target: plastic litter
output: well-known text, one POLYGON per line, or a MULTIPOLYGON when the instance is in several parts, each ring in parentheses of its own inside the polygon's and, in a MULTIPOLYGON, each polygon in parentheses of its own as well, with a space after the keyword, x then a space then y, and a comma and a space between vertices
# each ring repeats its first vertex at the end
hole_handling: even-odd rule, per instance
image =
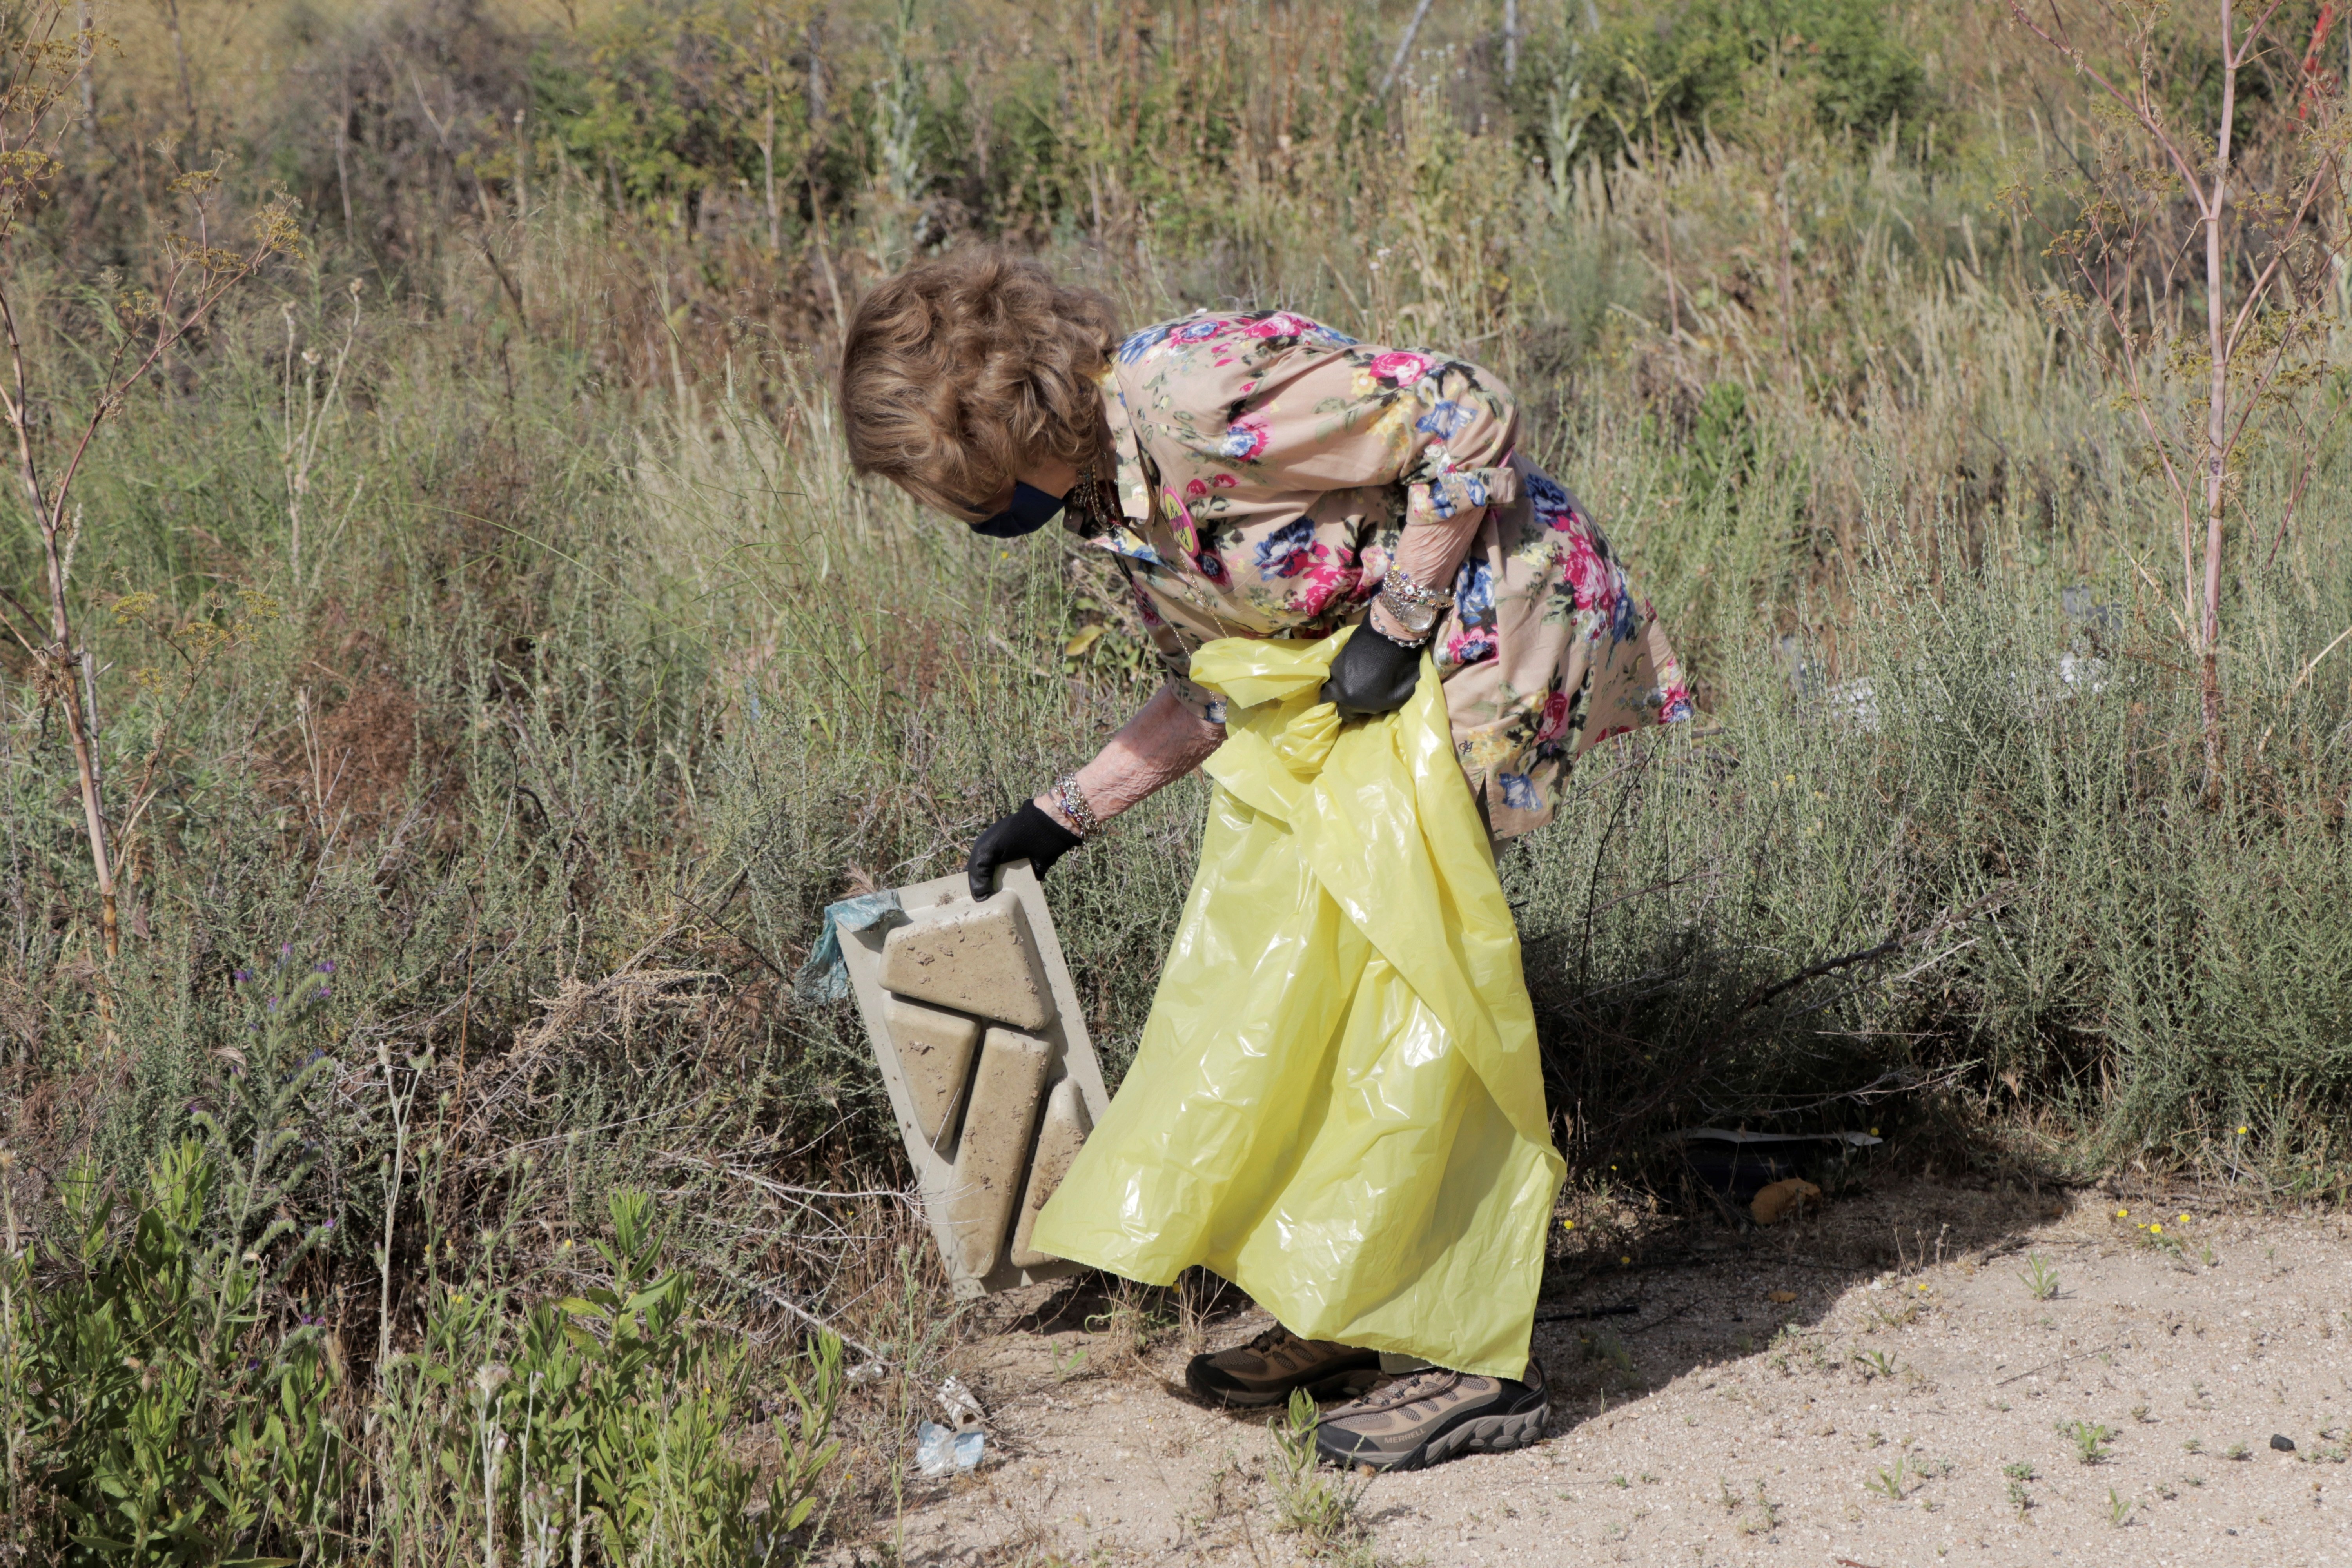
POLYGON ((1809 1182, 1792 1178, 1772 1184, 1759 1191, 1749 1205, 1751 1217, 1759 1226, 1767 1226, 1798 1215, 1809 1207, 1818 1207, 1822 1197, 1821 1188, 1809 1182))
POLYGON ((853 1384, 863 1384, 879 1381, 887 1375, 888 1371, 887 1365, 882 1361, 875 1360, 854 1366, 846 1374, 846 1380, 853 1384))
POLYGON ((898 892, 895 890, 857 896, 825 907, 821 931, 805 962, 793 974, 795 992, 803 1001, 839 1001, 850 995, 850 980, 840 943, 841 931, 862 931, 878 924, 897 924, 906 920, 898 892))
POLYGON ((1454 1370, 1516 1378, 1524 1371, 1549 1210, 1565 1169, 1550 1142, 1532 1016, 1513 921, 1496 875, 1487 836, 1457 765, 1435 668, 1425 659, 1416 694, 1396 713, 1344 724, 1318 691, 1348 632, 1319 642, 1220 639, 1192 656, 1192 676, 1228 700, 1228 740, 1204 766, 1216 784, 1200 866, 1133 1065, 1119 1093, 1034 1226, 1037 1248, 1156 1285, 1199 1263, 1237 1283, 1294 1333, 1423 1358, 1454 1370))
POLYGON ((1696 1127, 1678 1130, 1664 1136, 1671 1140, 1722 1142, 1741 1144, 1778 1144, 1833 1142, 1854 1147, 1873 1146, 1883 1142, 1882 1137, 1852 1130, 1815 1133, 1771 1133, 1709 1127, 1696 1127))
POLYGON ((1664 1136, 1667 1142, 1678 1142, 1693 1175, 1708 1188, 1739 1205, 1749 1204, 1760 1190, 1798 1174, 1809 1153, 1801 1145, 1837 1144, 1839 1158, 1854 1149, 1879 1144, 1883 1140, 1874 1134, 1850 1130, 1818 1133, 1770 1133, 1710 1127, 1679 1129, 1664 1136))
POLYGON ((984 1455, 985 1435, 977 1428, 961 1431, 927 1421, 918 1424, 916 1465, 922 1475, 934 1478, 970 1472, 977 1467, 984 1455))
POLYGON ((937 1399, 950 1420, 961 1430, 978 1426, 984 1418, 982 1407, 966 1384, 958 1376, 950 1375, 942 1384, 938 1391, 937 1399))

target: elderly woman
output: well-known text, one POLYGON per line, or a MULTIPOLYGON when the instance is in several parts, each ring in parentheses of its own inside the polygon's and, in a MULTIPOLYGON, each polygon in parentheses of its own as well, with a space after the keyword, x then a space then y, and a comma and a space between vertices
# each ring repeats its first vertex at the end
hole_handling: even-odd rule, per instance
MULTIPOLYGON (((982 833, 968 862, 974 897, 989 897, 999 866, 1026 858, 1040 875, 1122 811, 1202 763, 1224 740, 1223 700, 1191 679, 1189 654, 1206 641, 1231 637, 1319 639, 1352 624, 1322 694, 1348 717, 1391 712, 1414 693, 1426 649, 1441 684, 1464 784, 1497 841, 1548 821, 1582 746, 1631 728, 1686 718, 1691 704, 1665 638, 1576 500, 1518 453, 1518 415, 1508 393, 1489 372, 1460 359, 1365 344, 1290 310, 1199 313, 1119 337, 1107 300, 1060 286, 1034 261, 979 248, 912 266, 863 300, 845 344, 840 390, 852 462, 992 538, 1013 539, 1059 521, 1069 543, 1118 567, 1167 673, 1163 686, 1095 757, 982 833)), ((1538 1363, 1521 1378, 1477 1376, 1276 1329, 1234 1350, 1194 1358, 1186 1381, 1203 1398, 1232 1405, 1277 1405, 1295 1390, 1360 1396, 1324 1415, 1318 1442, 1344 1463, 1408 1468, 1468 1447, 1492 1449, 1538 1439, 1548 1403, 1538 1363)))

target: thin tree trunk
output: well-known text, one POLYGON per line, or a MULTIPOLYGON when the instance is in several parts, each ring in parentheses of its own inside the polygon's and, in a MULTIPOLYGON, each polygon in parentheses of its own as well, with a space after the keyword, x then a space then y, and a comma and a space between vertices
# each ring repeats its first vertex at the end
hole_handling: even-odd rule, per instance
POLYGON ((2210 193, 2206 210, 2206 286, 2210 380, 2209 395, 2205 495, 2206 531, 2201 596, 2192 583, 2190 609, 2198 630, 2206 773, 2205 795, 2209 805, 2218 801, 2221 763, 2221 705, 2218 669, 2219 606, 2225 521, 2229 348, 2224 294, 2227 279, 2221 230, 2227 202, 2239 56, 2233 28, 2233 0, 2221 0, 2222 91, 2210 193))
POLYGON ((825 89, 823 58, 824 11, 821 7, 811 17, 806 26, 806 37, 808 59, 808 86, 809 122, 813 129, 820 125, 825 115, 825 89))
POLYGON ((774 91, 771 82, 763 120, 762 151, 764 195, 770 234, 771 252, 781 256, 781 217, 774 163, 775 116, 774 91))
POLYGON ((90 0, 80 0, 78 8, 78 50, 79 58, 79 88, 85 155, 95 155, 97 142, 94 97, 93 22, 90 0))
POLYGON ((1384 99, 1402 68, 1420 28, 1431 6, 1432 0, 1420 0, 1400 39, 1375 96, 1384 99))
POLYGON ((354 243, 355 228, 349 180, 347 153, 350 110, 348 79, 346 75, 343 85, 342 101, 334 124, 334 149, 337 175, 347 245, 354 243))
POLYGON ((1518 10, 1517 0, 1505 0, 1503 18, 1504 51, 1504 79, 1507 86, 1514 82, 1518 62, 1518 10))
POLYGON ((169 34, 172 41, 179 87, 191 144, 191 155, 197 155, 194 150, 200 138, 189 63, 183 35, 178 0, 162 0, 169 34))
POLYGON ((57 521, 44 505, 41 528, 55 651, 65 674, 58 695, 67 716, 100 905, 100 925, 105 953, 110 962, 119 954, 120 940, 117 900, 109 829, 103 808, 94 679, 87 650, 75 647, 68 606, 66 558, 58 544, 57 521))

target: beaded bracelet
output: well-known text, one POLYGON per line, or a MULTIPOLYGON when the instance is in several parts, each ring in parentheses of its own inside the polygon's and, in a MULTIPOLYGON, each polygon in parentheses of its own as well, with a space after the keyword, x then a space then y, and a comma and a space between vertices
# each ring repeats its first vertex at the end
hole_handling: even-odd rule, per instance
POLYGON ((1392 564, 1383 578, 1379 597, 1400 626, 1410 634, 1425 641, 1454 601, 1453 591, 1424 588, 1415 583, 1409 574, 1392 564))
POLYGON ((1442 608, 1454 604, 1454 593, 1450 587, 1423 587, 1402 566, 1391 563, 1382 578, 1382 593, 1391 593, 1410 605, 1420 608, 1442 608))
POLYGON ((1078 839, 1084 843, 1100 831, 1101 825, 1082 790, 1074 773, 1058 777, 1051 785, 1049 793, 1055 805, 1072 825, 1078 839))

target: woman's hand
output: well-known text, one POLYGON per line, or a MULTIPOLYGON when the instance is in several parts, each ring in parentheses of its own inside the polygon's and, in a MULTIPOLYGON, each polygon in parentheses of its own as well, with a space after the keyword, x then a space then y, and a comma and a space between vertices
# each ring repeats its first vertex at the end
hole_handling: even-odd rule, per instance
POLYGON ((1377 627, 1369 616, 1333 659, 1328 679, 1319 693, 1323 700, 1335 704, 1345 718, 1375 715, 1393 711, 1407 700, 1417 687, 1423 645, 1400 643, 1377 627))
POLYGON ((1032 801, 990 826, 974 843, 966 867, 969 884, 974 901, 983 901, 994 892, 997 872, 1004 865, 1026 858, 1035 875, 1042 879, 1062 855, 1078 847, 1082 839, 1032 801))
MULTIPOLYGON (((1075 775, 1080 792, 1097 821, 1103 823, 1197 766, 1223 742, 1223 730, 1197 716, 1178 699, 1172 686, 1165 686, 1075 775)), ((1001 866, 1026 858, 1040 878, 1064 854, 1082 842, 1076 827, 1045 794, 990 826, 975 842, 966 868, 975 900, 992 896, 1001 866)))

